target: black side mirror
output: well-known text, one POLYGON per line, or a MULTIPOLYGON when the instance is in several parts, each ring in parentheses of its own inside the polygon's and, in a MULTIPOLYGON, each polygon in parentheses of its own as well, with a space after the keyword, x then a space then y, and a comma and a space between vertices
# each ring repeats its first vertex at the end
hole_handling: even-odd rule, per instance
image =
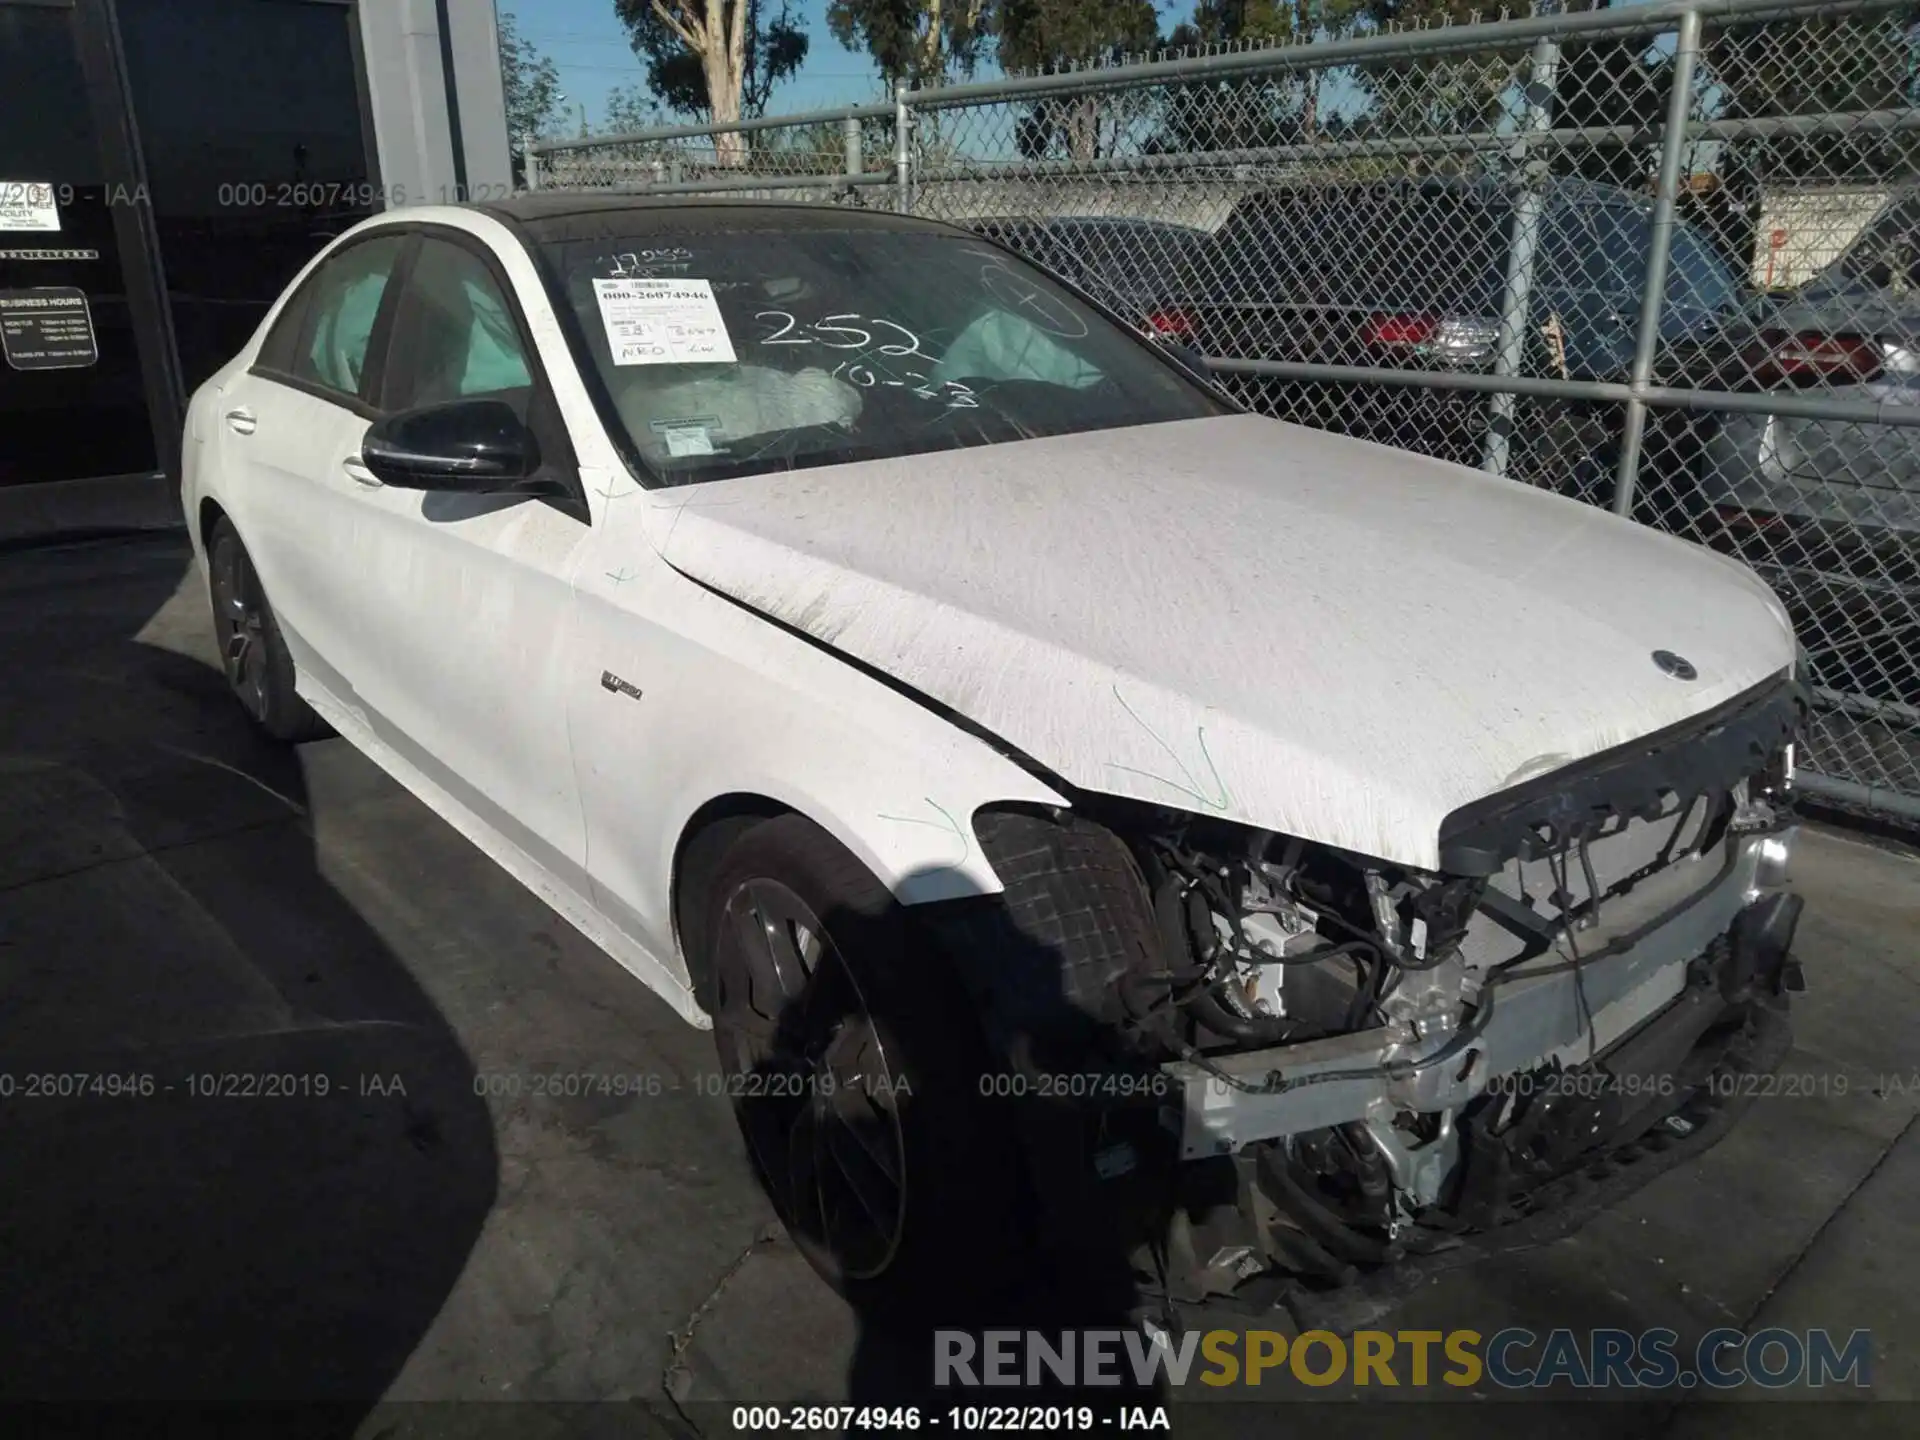
POLYGON ((469 399, 392 414, 372 424, 362 442, 362 463, 385 485, 408 489, 478 493, 541 493, 544 487, 533 479, 540 465, 539 447, 533 434, 508 404, 498 399, 469 399))

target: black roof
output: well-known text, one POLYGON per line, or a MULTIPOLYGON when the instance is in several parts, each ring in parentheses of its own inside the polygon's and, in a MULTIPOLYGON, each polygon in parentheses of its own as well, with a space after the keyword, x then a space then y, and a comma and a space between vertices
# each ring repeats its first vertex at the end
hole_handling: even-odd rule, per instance
POLYGON ((864 229, 934 233, 966 233, 947 223, 851 205, 693 196, 648 197, 644 195, 535 190, 473 207, 522 229, 539 241, 583 240, 718 228, 765 230, 864 229))

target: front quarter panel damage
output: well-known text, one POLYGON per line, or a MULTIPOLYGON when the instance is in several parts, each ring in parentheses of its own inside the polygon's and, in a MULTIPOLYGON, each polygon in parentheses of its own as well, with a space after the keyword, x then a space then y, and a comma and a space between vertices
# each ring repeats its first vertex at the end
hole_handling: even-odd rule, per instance
POLYGON ((672 917, 673 855, 691 820, 713 800, 731 796, 760 797, 807 816, 836 836, 906 905, 997 893, 1001 884, 973 838, 972 813, 985 804, 1009 800, 1061 806, 1063 797, 987 744, 947 723, 920 703, 660 564, 639 564, 579 583, 582 653, 593 661, 571 719, 589 836, 589 864, 600 905, 658 956, 678 955, 672 917), (638 685, 640 702, 602 688, 603 670, 638 685))

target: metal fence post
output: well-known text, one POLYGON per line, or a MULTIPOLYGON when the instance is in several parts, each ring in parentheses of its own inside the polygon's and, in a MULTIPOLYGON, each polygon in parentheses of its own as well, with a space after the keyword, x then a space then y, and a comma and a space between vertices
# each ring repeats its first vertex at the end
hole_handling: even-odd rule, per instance
POLYGON ((863 173, 863 166, 861 123, 858 117, 850 115, 843 120, 843 137, 844 171, 849 176, 857 176, 863 173))
POLYGON ((913 115, 908 102, 909 91, 905 83, 896 84, 895 95, 894 180, 898 199, 898 208, 903 213, 911 213, 913 207, 912 138, 913 115))
MULTIPOLYGON (((1535 153, 1541 135, 1550 130, 1561 48, 1555 36, 1540 36, 1531 52, 1522 132, 1513 149, 1520 173, 1515 197, 1507 272, 1498 321, 1494 375, 1504 377, 1518 375, 1523 368, 1530 302, 1544 201, 1547 160, 1535 153)), ((1487 472, 1503 477, 1508 474, 1517 398, 1511 391, 1491 395, 1482 465, 1487 472)))
POLYGON ((1632 397, 1627 401, 1613 507, 1615 514, 1630 516, 1634 504, 1647 408, 1640 394, 1650 387, 1659 332, 1674 224, 1681 157, 1691 110, 1693 71, 1702 33, 1699 11, 1687 10, 1680 20, 1651 227, 1650 250, 1630 379, 1632 397))
POLYGON ((536 137, 530 132, 523 132, 520 137, 524 182, 526 190, 535 191, 541 188, 540 157, 533 147, 536 137))

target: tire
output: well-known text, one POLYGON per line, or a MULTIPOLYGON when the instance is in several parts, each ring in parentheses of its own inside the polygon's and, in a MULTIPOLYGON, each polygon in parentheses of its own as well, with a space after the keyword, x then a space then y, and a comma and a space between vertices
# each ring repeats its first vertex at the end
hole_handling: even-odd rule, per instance
POLYGON ((706 964, 719 1060, 755 1170, 796 1245, 826 1281, 861 1309, 909 1319, 927 1305, 991 1297, 1017 1278, 1022 1247, 1014 1221, 1021 1180, 1018 1144, 982 1097, 987 1053, 970 1002, 945 961, 879 881, 831 836, 804 817, 787 815, 752 823, 692 884, 689 907, 706 964))
POLYGON ((223 668, 230 689, 255 725, 272 738, 289 744, 323 738, 333 732, 296 692, 294 666, 255 569, 231 522, 223 516, 215 525, 207 545, 210 599, 223 668))

